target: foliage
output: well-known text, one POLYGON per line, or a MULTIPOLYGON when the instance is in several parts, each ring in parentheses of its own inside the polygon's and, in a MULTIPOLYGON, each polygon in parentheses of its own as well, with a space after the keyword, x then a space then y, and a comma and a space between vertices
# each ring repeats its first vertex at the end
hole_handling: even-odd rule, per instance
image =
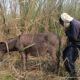
POLYGON ((2 76, 1 75, 0 80, 16 80, 14 78, 9 75, 4 75, 6 76, 2 76))

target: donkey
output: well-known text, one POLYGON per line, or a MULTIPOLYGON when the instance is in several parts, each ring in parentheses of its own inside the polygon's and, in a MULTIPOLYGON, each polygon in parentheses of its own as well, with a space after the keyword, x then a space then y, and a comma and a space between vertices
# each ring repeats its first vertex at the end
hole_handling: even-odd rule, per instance
POLYGON ((19 51, 21 54, 21 62, 22 60, 24 70, 27 68, 25 67, 27 62, 27 57, 29 53, 31 56, 39 57, 37 56, 39 55, 43 56, 41 55, 49 53, 52 58, 53 62, 53 66, 54 70, 59 67, 58 63, 57 59, 58 60, 57 54, 60 42, 60 40, 59 36, 58 36, 54 33, 48 32, 50 33, 45 33, 31 34, 22 34, 14 38, 12 38, 2 42, 0 42, 0 56, 3 57, 4 56, 6 52, 19 51), (31 44, 35 44, 31 46, 27 48, 24 47, 31 45, 31 44))

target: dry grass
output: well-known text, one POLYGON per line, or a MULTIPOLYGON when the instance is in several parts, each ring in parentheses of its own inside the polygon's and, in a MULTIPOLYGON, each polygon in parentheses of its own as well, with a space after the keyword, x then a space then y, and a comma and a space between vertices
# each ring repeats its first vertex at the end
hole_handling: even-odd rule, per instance
MULTIPOLYGON (((18 53, 16 51, 16 55, 14 52, 13 55, 10 55, 11 58, 8 57, 10 56, 6 56, 5 54, 6 58, 4 56, 4 60, 1 62, 0 63, 0 80, 68 80, 69 76, 68 73, 66 73, 63 67, 61 68, 58 74, 53 73, 51 63, 53 62, 50 61, 50 57, 51 56, 47 55, 43 57, 39 57, 39 58, 28 56, 27 70, 25 72, 21 71, 20 70, 20 57, 18 53), (16 56, 17 53, 17 58, 16 56), (39 60, 40 59, 42 60, 39 60)), ((79 66, 78 64, 80 63, 80 60, 77 60, 77 65, 76 63, 77 67, 78 77, 80 75, 79 66)))
MULTIPOLYGON (((3 7, 2 5, 1 7, 1 1, 0 4, 0 41, 3 41, 7 39, 12 38, 20 34, 25 33, 31 33, 46 32, 50 31, 51 32, 55 32, 62 36, 64 35, 63 31, 58 22, 58 17, 62 10, 63 9, 65 10, 65 6, 64 8, 62 8, 63 1, 65 1, 65 0, 9 0, 10 2, 10 7, 12 12, 11 13, 7 15, 6 12, 6 8, 5 3, 6 5, 7 0, 2 0, 3 7), (18 14, 16 14, 17 5, 21 6, 20 7, 20 13, 18 14), (56 1, 58 1, 58 3, 56 6, 56 1), (15 2, 18 1, 18 4, 15 2), (14 3, 13 5, 11 4, 14 3), (27 2, 24 2, 25 1, 27 2)), ((24 72, 20 72, 20 55, 18 53, 14 52, 14 54, 9 56, 7 55, 5 55, 4 59, 1 63, 0 61, 0 80, 67 80, 68 74, 69 73, 66 73, 63 67, 61 67, 59 72, 57 76, 57 74, 53 74, 51 64, 50 58, 44 57, 46 58, 39 57, 41 58, 35 58, 29 57, 28 62, 28 70, 24 72)), ((76 14, 76 7, 77 3, 76 2, 75 7, 74 5, 75 9, 66 8, 70 10, 66 10, 67 12, 69 11, 71 15, 72 14, 74 13, 73 11, 75 10, 75 13, 78 18, 79 20, 79 16, 78 11, 79 11, 78 9, 76 14)), ((80 65, 80 60, 78 60, 76 64, 77 68, 78 76, 80 76, 80 69, 79 71, 80 65)), ((75 1, 71 0, 71 6, 72 4, 73 1, 73 5, 75 1)), ((64 39, 62 40, 63 44, 65 43, 64 39)), ((68 7, 70 7, 69 5, 68 7)), ((17 12, 19 12, 18 10, 17 12)))

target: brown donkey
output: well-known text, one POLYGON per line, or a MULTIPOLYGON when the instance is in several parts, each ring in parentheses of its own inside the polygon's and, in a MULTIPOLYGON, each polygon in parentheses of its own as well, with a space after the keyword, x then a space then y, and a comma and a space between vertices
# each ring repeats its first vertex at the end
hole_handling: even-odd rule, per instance
POLYGON ((27 55, 29 54, 36 57, 39 55, 41 55, 49 53, 51 55, 53 62, 53 67, 55 71, 57 67, 58 69, 58 65, 57 58, 58 60, 57 56, 57 52, 59 47, 59 43, 60 41, 59 36, 55 35, 57 34, 51 33, 40 33, 36 34, 23 34, 11 39, 9 39, 5 42, 0 42, 0 55, 1 57, 4 56, 4 55, 8 50, 9 52, 14 51, 20 51, 21 53, 21 57, 23 65, 24 70, 26 67, 25 68, 27 60, 27 55), (24 47, 31 45, 32 43, 33 45, 27 48, 24 47))

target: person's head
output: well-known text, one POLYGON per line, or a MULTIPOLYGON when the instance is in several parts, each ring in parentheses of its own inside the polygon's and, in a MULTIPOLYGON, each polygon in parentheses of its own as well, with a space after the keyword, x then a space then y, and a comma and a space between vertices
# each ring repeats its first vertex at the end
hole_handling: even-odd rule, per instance
POLYGON ((68 23, 68 26, 73 19, 73 17, 72 17, 67 13, 62 13, 59 18, 59 23, 63 26, 67 25, 68 23))

